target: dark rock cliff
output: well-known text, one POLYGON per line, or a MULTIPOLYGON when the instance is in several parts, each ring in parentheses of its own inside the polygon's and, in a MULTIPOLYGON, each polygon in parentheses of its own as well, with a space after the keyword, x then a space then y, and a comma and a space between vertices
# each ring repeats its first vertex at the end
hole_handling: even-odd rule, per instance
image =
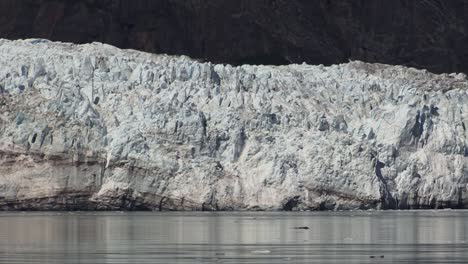
POLYGON ((275 64, 295 63, 326 64, 345 62, 349 59, 413 66, 437 72, 468 71, 467 33, 468 29, 468 1, 462 0, 445 1, 441 0, 342 0, 338 1, 322 0, 130 0, 0 0, 0 37, 12 39, 37 37, 79 43, 96 41, 108 43, 123 48, 130 48, 159 53, 183 54, 216 62, 230 63, 275 64))

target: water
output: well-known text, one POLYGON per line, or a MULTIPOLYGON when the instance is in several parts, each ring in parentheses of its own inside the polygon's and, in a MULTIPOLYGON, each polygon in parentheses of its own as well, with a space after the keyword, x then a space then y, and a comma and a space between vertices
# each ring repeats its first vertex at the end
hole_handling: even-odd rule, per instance
POLYGON ((371 263, 468 263, 468 211, 394 211, 374 212, 246 213, 207 213, 203 212, 183 213, 118 212, 100 213, 81 212, 77 213, 0 213, 0 263, 192 263, 371 263), (293 228, 308 226, 308 230, 293 228))

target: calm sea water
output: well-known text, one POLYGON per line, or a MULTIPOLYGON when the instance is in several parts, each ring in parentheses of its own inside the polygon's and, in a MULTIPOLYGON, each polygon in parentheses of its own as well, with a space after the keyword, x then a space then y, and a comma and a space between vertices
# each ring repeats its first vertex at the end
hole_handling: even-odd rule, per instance
POLYGON ((203 212, 183 213, 116 212, 106 213, 81 212, 77 213, 0 213, 0 263, 213 263, 436 263, 468 263, 468 211, 365 211, 360 212, 260 213, 207 213, 203 212), (309 230, 293 228, 308 226, 309 230))

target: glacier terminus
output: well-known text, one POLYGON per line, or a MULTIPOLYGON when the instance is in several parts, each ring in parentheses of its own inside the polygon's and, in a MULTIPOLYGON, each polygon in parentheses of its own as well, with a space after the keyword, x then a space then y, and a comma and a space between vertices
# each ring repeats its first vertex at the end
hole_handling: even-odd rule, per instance
POLYGON ((425 70, 355 61, 338 65, 235 66, 199 62, 184 56, 157 55, 131 50, 124 50, 98 43, 79 45, 35 39, 12 41, 0 39, 0 209, 5 210, 335 210, 370 209, 468 208, 468 149, 467 145, 468 107, 468 82, 464 74, 433 74, 425 70))

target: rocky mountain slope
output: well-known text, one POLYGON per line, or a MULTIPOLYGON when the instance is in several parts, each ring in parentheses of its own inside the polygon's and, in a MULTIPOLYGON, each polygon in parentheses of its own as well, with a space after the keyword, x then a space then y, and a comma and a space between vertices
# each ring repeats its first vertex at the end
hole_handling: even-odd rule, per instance
POLYGON ((187 57, 176 57, 124 50, 98 43, 78 45, 32 39, 16 41, 0 40, 0 208, 5 210, 20 209, 58 209, 243 210, 288 210, 396 208, 468 208, 468 156, 466 127, 468 119, 468 82, 463 74, 437 75, 411 68, 356 62, 328 67, 307 65, 269 66, 232 66, 198 62, 187 57))
POLYGON ((468 0, 359 0, 153 0, 0 0, 0 38, 18 39, 23 38, 43 38, 76 43, 103 42, 123 48, 129 48, 158 53, 184 55, 216 62, 235 64, 282 64, 297 63, 322 64, 345 63, 348 59, 418 67, 435 72, 468 72, 468 0))

